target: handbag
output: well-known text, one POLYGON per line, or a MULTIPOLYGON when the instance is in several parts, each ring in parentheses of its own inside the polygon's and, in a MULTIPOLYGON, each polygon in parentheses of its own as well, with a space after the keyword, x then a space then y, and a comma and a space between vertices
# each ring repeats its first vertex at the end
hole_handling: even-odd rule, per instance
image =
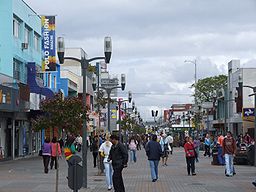
POLYGON ((43 149, 39 150, 39 154, 37 155, 42 156, 42 150, 43 149))

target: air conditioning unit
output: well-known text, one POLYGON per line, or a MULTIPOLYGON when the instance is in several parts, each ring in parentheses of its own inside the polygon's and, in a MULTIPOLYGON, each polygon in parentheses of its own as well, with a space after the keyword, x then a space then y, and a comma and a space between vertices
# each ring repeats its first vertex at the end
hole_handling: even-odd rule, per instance
POLYGON ((22 43, 22 50, 27 49, 28 49, 28 43, 22 43))

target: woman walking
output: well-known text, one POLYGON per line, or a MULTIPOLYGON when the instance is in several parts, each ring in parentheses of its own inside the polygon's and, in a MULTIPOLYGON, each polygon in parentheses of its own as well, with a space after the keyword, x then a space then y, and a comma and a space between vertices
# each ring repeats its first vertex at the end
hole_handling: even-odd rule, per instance
POLYGON ((137 143, 134 137, 131 137, 129 143, 130 157, 130 162, 136 162, 137 158, 136 157, 137 143))
POLYGON ((92 146, 93 161, 94 168, 96 168, 97 164, 97 158, 99 151, 99 140, 98 135, 95 135, 93 139, 92 146))
POLYGON ((160 141, 161 148, 163 153, 162 160, 162 166, 168 166, 167 163, 169 152, 169 146, 168 148, 169 144, 167 137, 167 136, 166 134, 162 134, 160 141))
POLYGON ((46 138, 43 145, 42 150, 43 162, 44 168, 44 172, 47 174, 49 170, 49 168, 48 170, 51 154, 51 146, 50 139, 48 138, 46 138))
POLYGON ((56 170, 58 166, 57 162, 57 159, 60 155, 61 157, 61 150, 60 145, 57 141, 57 139, 55 136, 52 140, 51 147, 51 157, 50 168, 53 169, 53 164, 56 170))
POLYGON ((103 161, 105 169, 106 181, 108 188, 108 190, 111 190, 112 188, 112 167, 111 162, 106 161, 108 160, 109 153, 112 145, 112 143, 110 141, 110 137, 108 133, 105 138, 106 140, 100 147, 99 151, 101 156, 104 158, 103 161))
POLYGON ((201 141, 200 141, 198 136, 197 136, 193 143, 194 145, 195 150, 196 154, 196 162, 199 162, 199 151, 201 143, 201 141))
POLYGON ((184 146, 185 153, 186 155, 187 171, 187 172, 189 176, 191 172, 193 177, 195 174, 196 176, 195 169, 195 162, 196 154, 192 138, 191 137, 187 137, 185 138, 186 142, 184 146))

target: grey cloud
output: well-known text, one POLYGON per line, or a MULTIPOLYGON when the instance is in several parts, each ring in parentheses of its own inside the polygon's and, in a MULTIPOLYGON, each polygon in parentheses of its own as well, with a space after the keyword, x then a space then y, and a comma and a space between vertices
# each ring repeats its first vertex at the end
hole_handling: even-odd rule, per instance
POLYGON ((65 36, 66 46, 71 47, 81 47, 88 53, 89 57, 103 56, 103 36, 111 36, 113 43, 113 55, 109 66, 110 72, 118 74, 127 73, 127 89, 141 94, 133 95, 144 116, 150 118, 150 109, 160 107, 168 107, 173 103, 188 103, 194 99, 190 95, 194 91, 189 88, 194 81, 194 64, 184 63, 185 59, 198 59, 198 79, 227 72, 227 64, 231 59, 237 58, 247 62, 243 66, 255 67, 256 21, 256 0, 250 0, 243 1, 239 0, 162 0, 96 0, 92 1, 86 0, 65 1, 61 0, 55 0, 53 4, 51 0, 38 1, 32 0, 25 0, 38 14, 57 15, 56 34, 65 36), (147 94, 148 93, 159 93, 159 95, 147 94), (45 6, 48 2, 52 6, 45 6), (184 93, 188 95, 179 95, 184 93))

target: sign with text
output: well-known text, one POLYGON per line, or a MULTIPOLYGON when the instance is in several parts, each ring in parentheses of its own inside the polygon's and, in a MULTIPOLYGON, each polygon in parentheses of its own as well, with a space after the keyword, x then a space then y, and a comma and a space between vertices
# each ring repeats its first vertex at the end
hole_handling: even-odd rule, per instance
POLYGON ((42 63, 42 70, 45 71, 55 71, 56 69, 56 54, 55 45, 56 41, 55 34, 55 16, 42 16, 41 19, 42 38, 42 58, 43 56, 42 63))

